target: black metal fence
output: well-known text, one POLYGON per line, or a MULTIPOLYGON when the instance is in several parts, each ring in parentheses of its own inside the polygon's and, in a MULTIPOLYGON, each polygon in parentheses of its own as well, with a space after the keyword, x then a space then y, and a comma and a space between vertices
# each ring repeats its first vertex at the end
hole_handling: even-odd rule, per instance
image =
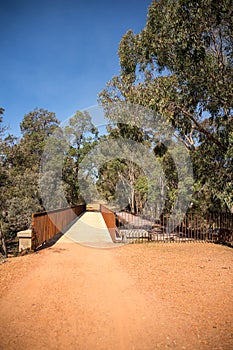
POLYGON ((181 220, 177 220, 177 217, 173 217, 167 214, 161 216, 159 220, 152 219, 150 215, 139 216, 133 215, 127 212, 118 212, 116 215, 117 220, 116 220, 118 228, 121 234, 127 242, 145 242, 149 241, 166 242, 198 241, 196 240, 203 241, 225 243, 233 245, 233 214, 229 213, 211 213, 204 215, 193 213, 186 214, 181 220))

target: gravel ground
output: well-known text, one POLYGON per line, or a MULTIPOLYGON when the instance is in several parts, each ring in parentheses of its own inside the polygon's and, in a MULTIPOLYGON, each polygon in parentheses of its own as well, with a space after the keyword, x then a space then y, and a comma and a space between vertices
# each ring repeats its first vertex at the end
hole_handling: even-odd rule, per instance
POLYGON ((233 250, 227 247, 204 243, 166 243, 134 244, 115 249, 97 249, 84 247, 77 244, 58 241, 54 246, 36 253, 8 260, 0 265, 0 349, 30 350, 43 349, 72 349, 76 350, 113 349, 190 349, 229 350, 233 349, 233 250))

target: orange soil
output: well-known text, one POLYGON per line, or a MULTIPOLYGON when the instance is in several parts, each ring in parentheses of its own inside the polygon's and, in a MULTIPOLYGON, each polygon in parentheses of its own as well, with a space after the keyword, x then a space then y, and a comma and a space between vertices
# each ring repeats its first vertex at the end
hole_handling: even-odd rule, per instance
POLYGON ((84 247, 74 243, 59 242, 52 247, 30 255, 9 260, 0 266, 0 348, 5 350, 70 349, 78 350, 119 349, 151 350, 158 349, 222 349, 227 350, 233 349, 233 250, 226 247, 201 243, 183 243, 131 245, 116 249, 103 250, 84 247))

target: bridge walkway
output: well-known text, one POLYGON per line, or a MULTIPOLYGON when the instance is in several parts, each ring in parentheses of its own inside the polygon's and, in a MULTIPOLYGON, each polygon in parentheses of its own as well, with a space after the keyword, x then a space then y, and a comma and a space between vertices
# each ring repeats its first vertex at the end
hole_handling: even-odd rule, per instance
POLYGON ((64 242, 68 243, 75 242, 88 246, 102 248, 109 248, 116 247, 117 244, 112 242, 111 236, 101 213, 96 211, 87 211, 81 215, 74 223, 64 234, 59 240, 58 242, 64 242))

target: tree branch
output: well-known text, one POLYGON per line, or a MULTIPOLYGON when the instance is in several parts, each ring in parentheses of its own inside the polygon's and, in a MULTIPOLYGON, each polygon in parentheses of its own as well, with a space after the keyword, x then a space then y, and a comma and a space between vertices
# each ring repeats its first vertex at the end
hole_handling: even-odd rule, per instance
POLYGON ((211 141, 215 144, 222 150, 225 152, 227 150, 225 146, 220 142, 208 131, 195 119, 191 113, 185 110, 181 107, 177 105, 174 105, 175 109, 176 108, 189 118, 195 125, 198 131, 203 134, 211 141))

